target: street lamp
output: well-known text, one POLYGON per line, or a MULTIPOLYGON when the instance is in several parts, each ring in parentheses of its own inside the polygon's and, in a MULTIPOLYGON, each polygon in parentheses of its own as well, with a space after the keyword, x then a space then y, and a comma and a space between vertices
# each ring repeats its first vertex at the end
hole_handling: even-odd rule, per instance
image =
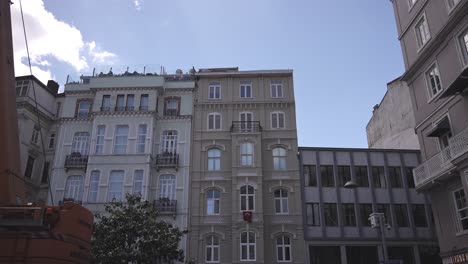
POLYGON ((381 235, 382 241, 383 253, 384 257, 384 261, 385 263, 388 259, 388 255, 386 241, 384 226, 388 229, 392 228, 389 224, 385 224, 385 217, 384 213, 371 213, 368 218, 371 223, 371 227, 374 228, 380 228, 381 235))

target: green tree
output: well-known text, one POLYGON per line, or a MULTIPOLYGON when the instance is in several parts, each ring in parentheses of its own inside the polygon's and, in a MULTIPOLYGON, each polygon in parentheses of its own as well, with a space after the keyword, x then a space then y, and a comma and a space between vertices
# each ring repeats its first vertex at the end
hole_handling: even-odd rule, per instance
POLYGON ((151 263, 165 263, 174 260, 183 261, 184 257, 183 251, 178 248, 178 244, 184 232, 168 223, 158 220, 158 213, 151 202, 146 201, 142 201, 139 195, 126 194, 126 203, 115 201, 105 206, 106 213, 101 215, 97 215, 97 220, 94 226, 93 237, 91 243, 92 262, 101 264, 130 263, 140 264, 151 263))

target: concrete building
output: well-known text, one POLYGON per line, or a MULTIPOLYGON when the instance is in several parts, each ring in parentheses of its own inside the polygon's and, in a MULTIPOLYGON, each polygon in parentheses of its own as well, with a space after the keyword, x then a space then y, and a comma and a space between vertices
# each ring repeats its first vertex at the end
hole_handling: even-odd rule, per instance
POLYGON ((415 189, 411 170, 418 165, 419 152, 412 150, 346 149, 348 148, 313 148, 299 147, 299 154, 303 208, 304 238, 307 249, 306 254, 309 264, 375 264, 384 257, 381 235, 378 229, 372 228, 368 218, 372 212, 384 213, 385 219, 389 226, 384 232, 386 239, 389 259, 402 260, 404 264, 425 264, 440 263, 428 195, 418 194, 415 189), (344 188, 345 183, 352 180, 359 186, 351 190, 344 188))
MULTIPOLYGON (((79 201, 94 213, 103 212, 104 204, 114 200, 122 200, 126 193, 140 193, 144 199, 154 201, 164 220, 172 222, 183 230, 188 228, 188 195, 190 176, 189 172, 191 147, 190 147, 194 80, 190 74, 165 75, 126 73, 121 75, 102 74, 91 76, 82 76, 79 82, 70 82, 65 85, 64 96, 57 100, 59 121, 57 135, 56 154, 53 166, 52 181, 53 199, 55 203, 68 199, 79 201)), ((183 237, 180 246, 185 251, 187 237, 183 237)))
POLYGON ((415 184, 418 191, 428 193, 431 198, 441 253, 444 263, 468 263, 468 204, 466 200, 468 189, 468 101, 467 93, 468 75, 468 1, 454 0, 392 0, 406 71, 400 79, 408 84, 415 115, 415 128, 421 148, 422 164, 414 169, 415 184))
POLYGON ((20 149, 21 168, 25 181, 26 201, 31 202, 46 201, 49 189, 49 174, 52 168, 51 164, 54 158, 54 154, 56 138, 56 128, 55 123, 56 117, 55 104, 59 85, 55 82, 50 80, 46 86, 34 76, 22 76, 16 78, 16 102, 17 106, 20 149))
POLYGON ((297 158, 297 138, 293 81, 293 74, 291 70, 274 70, 240 71, 236 68, 218 68, 216 69, 201 69, 195 75, 197 79, 197 89, 195 93, 192 150, 193 148, 190 202, 189 259, 195 259, 200 263, 304 263, 304 255, 300 187, 297 158))
POLYGON ((375 105, 373 111, 372 116, 366 127, 368 143, 368 148, 387 149, 412 149, 419 150, 420 148, 418 139, 414 129, 415 123, 414 112, 410 97, 409 90, 406 84, 398 78, 387 84, 387 91, 379 104, 375 105))

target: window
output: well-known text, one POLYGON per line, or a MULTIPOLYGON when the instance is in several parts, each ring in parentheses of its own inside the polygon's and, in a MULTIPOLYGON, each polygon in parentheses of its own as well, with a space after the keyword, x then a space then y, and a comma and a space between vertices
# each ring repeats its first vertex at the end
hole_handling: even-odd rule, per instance
POLYGON ((53 149, 55 145, 55 133, 51 133, 49 136, 49 142, 48 147, 49 149, 53 149))
POLYGON ((124 171, 111 171, 109 182, 108 201, 112 201, 116 200, 117 201, 121 201, 123 197, 122 192, 123 194, 123 191, 124 171))
POLYGON ((338 175, 339 187, 344 187, 345 183, 346 183, 351 180, 350 167, 348 166, 339 166, 337 167, 338 171, 338 175))
POLYGON ((412 8, 414 5, 418 0, 408 0, 409 7, 412 8))
POLYGON ((35 126, 32 132, 31 142, 35 144, 38 144, 39 134, 40 136, 40 130, 39 130, 40 128, 35 126))
POLYGON ((466 200, 465 194, 463 188, 453 192, 453 199, 454 197, 455 206, 458 222, 458 227, 459 231, 461 231, 468 230, 468 206, 466 200))
POLYGON ((286 149, 279 147, 272 149, 273 159, 273 169, 276 170, 286 170, 286 149))
POLYGON ((125 95, 117 95, 116 104, 115 110, 118 111, 124 111, 125 109, 125 95))
POLYGON ((56 108, 55 117, 59 117, 61 108, 61 102, 57 102, 56 104, 56 108))
POLYGON ((221 114, 217 113, 211 113, 209 114, 208 115, 208 130, 220 130, 221 128, 221 114))
POLYGON ((211 171, 219 171, 220 169, 221 154, 221 150, 217 148, 212 148, 208 150, 208 170, 211 171))
POLYGON ((291 245, 290 238, 287 236, 283 235, 276 238, 276 246, 277 258, 278 262, 290 262, 291 260, 291 245))
POLYGON ((306 215, 307 225, 312 226, 320 226, 320 208, 318 203, 310 203, 306 204, 306 215))
POLYGON ((241 166, 253 166, 253 159, 254 147, 253 143, 242 143, 240 148, 241 152, 241 166))
POLYGON ((206 241, 206 263, 219 263, 220 261, 220 245, 219 238, 215 236, 209 236, 206 241))
POLYGON ((415 185, 413 171, 414 168, 412 167, 405 167, 406 177, 408 188, 415 188, 415 185))
POLYGON ((386 183, 385 176, 384 167, 378 166, 380 167, 372 167, 372 171, 373 187, 376 188, 386 188, 386 183))
POLYGON ((90 111, 91 107, 91 101, 89 100, 80 100, 82 101, 78 101, 78 108, 77 117, 80 118, 88 118, 89 116, 90 111))
POLYGON ((174 175, 161 175, 159 180, 160 194, 159 198, 166 198, 170 200, 176 200, 176 196, 175 187, 176 184, 174 175))
POLYGON ((320 170, 321 180, 322 187, 334 187, 335 185, 333 169, 333 166, 320 166, 320 170))
POLYGON ((129 127, 126 125, 117 125, 115 129, 114 144, 114 149, 113 153, 116 154, 125 154, 127 146, 128 140, 129 127))
POLYGON ((255 233, 253 232, 242 232, 241 235, 241 244, 240 242, 241 250, 241 261, 255 261, 256 259, 256 242, 255 233))
POLYGON ((412 206, 412 210, 413 220, 416 227, 426 227, 428 226, 427 222, 425 206, 424 204, 413 204, 412 206))
POLYGON ((370 222, 368 219, 370 215, 373 211, 372 208, 372 204, 359 204, 360 216, 361 220, 361 224, 364 226, 371 226, 370 222))
POLYGON ((220 191, 216 190, 209 190, 207 193, 207 214, 210 215, 215 215, 220 214, 220 191))
POLYGON ((65 191, 64 195, 64 199, 72 199, 75 201, 82 201, 83 189, 83 183, 82 176, 78 175, 68 176, 66 183, 65 191))
POLYGON ((283 96, 283 88, 282 81, 271 81, 270 85, 271 95, 272 98, 282 98, 283 96))
POLYGON ((89 133, 87 132, 78 132, 74 134, 72 145, 72 153, 79 153, 82 155, 86 155, 88 154, 89 144, 89 133))
POLYGON ((45 162, 44 164, 42 176, 41 181, 41 183, 48 183, 49 176, 48 178, 49 172, 50 162, 45 162))
POLYGON ((464 64, 467 65, 468 63, 468 29, 467 29, 460 35, 459 39, 459 43, 461 48, 462 56, 463 54, 464 64))
POLYGON ((359 187, 369 187, 369 183, 367 167, 365 166, 355 166, 355 171, 356 183, 357 183, 359 187))
POLYGON ((279 189, 274 192, 275 208, 275 213, 278 214, 287 214, 288 212, 288 191, 284 189, 279 189))
POLYGON ((30 178, 31 180, 33 168, 34 166, 35 158, 31 157, 33 156, 28 156, 28 158, 25 171, 25 177, 30 178))
POLYGON ((254 187, 253 187, 249 185, 245 185, 240 188, 241 211, 253 211, 254 209, 254 187))
POLYGON ((137 144, 137 148, 136 152, 139 153, 145 153, 146 149, 146 145, 147 129, 147 125, 145 124, 140 124, 138 127, 138 133, 137 144))
POLYGON ((403 188, 401 173, 401 168, 399 167, 388 167, 388 174, 390 182, 390 186, 393 188, 403 188))
POLYGON ((161 148, 161 153, 164 154, 176 154, 177 152, 177 144, 178 136, 177 131, 171 131, 164 131, 162 136, 161 143, 162 141, 161 148))
POLYGON ((447 0, 448 2, 449 10, 453 10, 454 8, 461 0, 447 0))
POLYGON ((343 219, 344 217, 344 225, 347 226, 356 226, 356 221, 355 208, 354 204, 350 203, 344 203, 342 204, 341 204, 343 219))
POLYGON ((317 185, 316 166, 314 165, 304 165, 304 171, 305 185, 307 186, 316 187, 317 185))
POLYGON ((271 128, 274 129, 278 129, 285 128, 285 122, 284 113, 282 112, 274 112, 272 113, 271 114, 271 128))
POLYGON ((324 207, 325 225, 328 226, 338 226, 338 220, 337 209, 337 205, 334 203, 324 203, 324 207))
POLYGON ((180 113, 180 97, 170 97, 165 99, 165 108, 164 115, 169 116, 178 116, 180 113))
POLYGON ((409 222, 407 209, 407 205, 405 204, 394 204, 394 207, 397 225, 400 227, 407 227, 409 226, 409 222))
POLYGON ((240 84, 240 97, 243 98, 252 98, 252 86, 251 81, 241 81, 240 84))
POLYGON ((128 94, 127 97, 126 107, 126 111, 133 111, 134 109, 134 95, 132 94, 128 94))
POLYGON ((148 111, 149 107, 148 109, 149 95, 147 94, 142 94, 140 98, 140 111, 148 111))
POLYGON ((390 210, 390 205, 388 204, 377 204, 377 212, 379 213, 383 213, 385 217, 386 223, 391 224, 392 220, 390 210))
POLYGON ((415 26, 416 35, 418 46, 421 49, 429 40, 431 38, 428 25, 425 16, 422 16, 415 26))
POLYGON ((210 82, 209 85, 209 99, 220 99, 221 97, 221 87, 220 82, 210 82))
POLYGON ((97 126, 96 139, 95 152, 96 154, 100 154, 104 153, 104 144, 105 126, 103 125, 99 125, 97 126))
POLYGON ((254 130, 253 117, 253 113, 249 112, 241 112, 240 115, 241 128, 241 132, 251 132, 254 130))
POLYGON ((109 95, 103 95, 101 107, 101 111, 110 111, 111 105, 111 96, 109 95))
POLYGON ((91 173, 89 187, 88 202, 97 202, 98 198, 99 185, 100 179, 100 172, 98 171, 92 171, 91 173))
POLYGON ((135 194, 139 194, 141 197, 143 194, 143 170, 135 170, 134 173, 134 179, 133 188, 134 186, 133 193, 135 194))
POLYGON ((426 73, 426 79, 429 91, 430 97, 431 98, 438 94, 442 89, 439 71, 437 65, 433 64, 426 73))
POLYGON ((16 96, 18 97, 22 96, 26 96, 27 94, 29 84, 29 80, 22 80, 24 81, 18 80, 20 81, 16 81, 16 96))

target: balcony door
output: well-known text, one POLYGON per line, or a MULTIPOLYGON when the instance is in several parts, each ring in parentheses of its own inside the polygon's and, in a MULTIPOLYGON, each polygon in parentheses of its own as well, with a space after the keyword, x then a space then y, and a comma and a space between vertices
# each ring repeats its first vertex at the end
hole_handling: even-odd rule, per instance
POLYGON ((72 147, 72 153, 79 153, 82 155, 86 155, 88 154, 89 142, 89 133, 87 132, 76 132, 73 138, 72 147))
POLYGON ((176 154, 177 152, 177 140, 178 134, 177 136, 177 131, 164 131, 162 136, 161 143, 161 154, 176 154))
POLYGON ((159 198, 167 198, 170 200, 176 200, 175 185, 176 184, 174 175, 161 175, 159 181, 159 198))
POLYGON ((241 112, 240 115, 241 127, 241 131, 244 132, 249 132, 251 131, 253 127, 252 125, 253 117, 253 113, 249 112, 241 112))

